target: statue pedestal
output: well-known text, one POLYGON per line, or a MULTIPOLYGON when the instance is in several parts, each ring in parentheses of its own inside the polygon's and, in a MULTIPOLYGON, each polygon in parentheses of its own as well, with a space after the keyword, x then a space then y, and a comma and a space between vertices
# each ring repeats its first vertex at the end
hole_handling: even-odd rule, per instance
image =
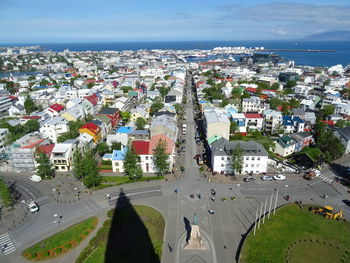
POLYGON ((202 238, 201 238, 199 230, 199 226, 197 225, 192 225, 191 231, 190 238, 188 242, 185 246, 184 248, 187 249, 206 249, 206 248, 203 244, 202 238))

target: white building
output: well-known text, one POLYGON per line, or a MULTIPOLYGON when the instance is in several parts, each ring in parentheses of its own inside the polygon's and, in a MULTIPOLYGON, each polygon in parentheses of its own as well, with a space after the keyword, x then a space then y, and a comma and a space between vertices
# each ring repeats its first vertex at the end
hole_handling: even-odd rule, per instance
POLYGON ((72 140, 67 140, 63 143, 57 144, 54 147, 52 151, 50 160, 54 166, 55 171, 60 172, 66 172, 70 170, 72 165, 73 155, 78 145, 78 140, 74 139, 72 140))
POLYGON ((282 113, 274 110, 266 110, 263 112, 264 120, 264 130, 269 133, 274 134, 279 127, 281 127, 282 123, 282 113))
POLYGON ((50 139, 53 143, 57 143, 57 138, 62 134, 69 131, 68 121, 65 119, 61 117, 55 117, 45 123, 40 129, 40 131, 42 134, 44 138, 46 138, 50 139))
MULTIPOLYGON (((267 172, 268 154, 262 145, 257 143, 254 141, 229 141, 223 138, 220 138, 212 143, 210 146, 211 150, 211 160, 213 172, 222 173, 232 174, 232 152, 238 144, 243 152, 243 164, 241 173, 248 173, 259 174, 267 172)), ((239 171, 236 172, 239 173, 239 171)))
POLYGON ((217 136, 222 137, 228 140, 229 139, 230 129, 230 122, 228 118, 224 113, 220 113, 213 111, 207 111, 205 112, 204 113, 204 127, 206 134, 207 139, 208 139, 213 136, 217 136))

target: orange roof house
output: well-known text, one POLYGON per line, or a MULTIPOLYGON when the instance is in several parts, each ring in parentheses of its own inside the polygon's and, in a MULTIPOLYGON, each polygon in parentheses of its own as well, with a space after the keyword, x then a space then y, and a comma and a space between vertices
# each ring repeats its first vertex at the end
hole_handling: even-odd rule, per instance
POLYGON ((85 124, 79 129, 79 134, 86 133, 92 136, 95 144, 97 144, 101 139, 101 128, 95 124, 90 122, 85 124))

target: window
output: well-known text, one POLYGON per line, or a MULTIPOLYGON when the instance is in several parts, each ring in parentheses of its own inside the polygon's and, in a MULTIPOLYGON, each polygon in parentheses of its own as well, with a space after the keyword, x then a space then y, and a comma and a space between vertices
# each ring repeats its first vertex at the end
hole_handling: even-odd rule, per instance
POLYGON ((251 167, 254 167, 254 164, 251 164, 251 167))
POLYGON ((144 158, 147 160, 149 160, 149 157, 147 156, 144 158))
POLYGON ((115 162, 115 165, 118 166, 119 166, 119 162, 115 162))
POLYGON ((224 167, 224 164, 221 164, 221 167, 224 167))
POLYGON ((256 164, 256 167, 260 167, 260 164, 256 164))
POLYGON ((246 160, 249 160, 249 157, 246 157, 246 160))
POLYGON ((221 157, 221 160, 224 160, 224 157, 221 157))
POLYGON ((255 157, 252 157, 252 161, 256 160, 255 159, 255 157))
POLYGON ((248 167, 248 164, 246 164, 245 167, 248 167))
POLYGON ((227 157, 228 162, 230 159, 230 157, 227 157))
POLYGON ((260 157, 257 157, 257 160, 260 161, 260 157))

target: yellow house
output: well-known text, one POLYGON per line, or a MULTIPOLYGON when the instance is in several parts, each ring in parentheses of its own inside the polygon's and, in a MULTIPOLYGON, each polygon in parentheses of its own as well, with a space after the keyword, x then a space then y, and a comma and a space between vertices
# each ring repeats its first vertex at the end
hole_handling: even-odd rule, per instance
POLYGON ((77 121, 77 118, 72 114, 68 112, 64 112, 61 116, 62 117, 68 121, 77 121))
POLYGON ((101 139, 101 128, 95 124, 93 123, 86 123, 86 124, 82 126, 79 130, 79 134, 86 133, 92 136, 95 144, 97 144, 101 139))

